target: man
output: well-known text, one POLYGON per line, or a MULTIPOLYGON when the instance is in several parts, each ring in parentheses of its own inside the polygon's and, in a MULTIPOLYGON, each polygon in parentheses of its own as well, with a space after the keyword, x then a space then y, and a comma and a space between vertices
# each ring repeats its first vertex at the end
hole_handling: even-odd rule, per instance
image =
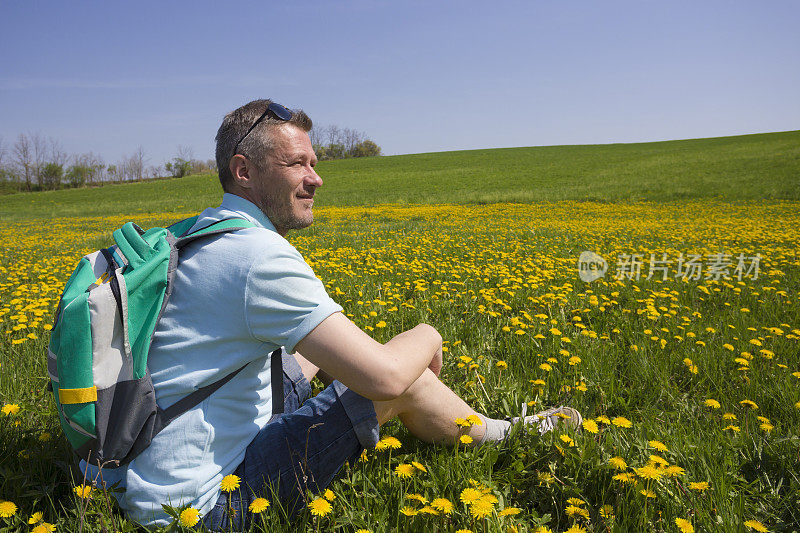
MULTIPOLYGON (((149 364, 159 406, 165 408, 196 389, 243 366, 238 374, 198 406, 178 418, 156 436, 149 447, 125 467, 102 472, 107 485, 118 481, 126 489, 117 499, 131 518, 145 525, 168 523, 160 504, 187 505, 199 509, 206 526, 216 530, 228 528, 228 495, 220 493, 220 480, 231 473, 239 477, 242 487, 231 496, 234 526, 242 528, 250 501, 270 488, 292 513, 301 507, 306 490, 321 491, 346 461, 357 459, 363 449, 376 445, 380 425, 396 417, 417 437, 428 442, 451 444, 465 431, 478 444, 504 439, 514 421, 494 420, 474 411, 437 378, 442 367, 442 338, 432 326, 421 324, 381 345, 348 320, 297 251, 285 240, 286 232, 312 224, 314 195, 323 182, 314 169, 317 162, 308 134, 313 122, 301 111, 292 111, 268 100, 256 100, 226 115, 218 132, 216 154, 224 197, 221 205, 201 212, 196 229, 225 218, 243 217, 257 226, 190 244, 181 253, 172 296, 160 320, 150 349, 149 364), (271 351, 282 347, 285 414, 273 417, 271 351), (310 398, 310 380, 319 372, 336 380, 317 396, 310 398), (453 419, 477 416, 483 423, 461 430, 453 419)), ((563 417, 574 427, 582 420, 573 408, 558 408, 523 420, 544 433, 563 417)))

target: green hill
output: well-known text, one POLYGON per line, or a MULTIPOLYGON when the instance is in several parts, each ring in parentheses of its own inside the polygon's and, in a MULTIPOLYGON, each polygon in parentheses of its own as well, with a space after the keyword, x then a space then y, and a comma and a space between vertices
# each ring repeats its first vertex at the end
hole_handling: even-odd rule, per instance
MULTIPOLYGON (((800 131, 646 143, 533 147, 429 153, 320 162, 318 170, 326 183, 317 196, 317 206, 336 205, 367 205, 379 203, 477 203, 575 200, 618 201, 669 201, 690 198, 718 197, 725 200, 800 199, 800 131)), ((203 175, 176 179, 71 190, 9 195, 1 198, 0 217, 27 216, 73 216, 118 213, 194 211, 215 203, 221 195, 216 176, 203 175)))

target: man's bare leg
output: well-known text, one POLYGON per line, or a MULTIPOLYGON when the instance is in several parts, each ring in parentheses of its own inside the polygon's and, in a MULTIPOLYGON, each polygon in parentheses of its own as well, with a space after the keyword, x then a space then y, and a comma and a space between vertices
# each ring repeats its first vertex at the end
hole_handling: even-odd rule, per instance
POLYGON ((454 423, 456 418, 466 418, 471 415, 479 415, 450 389, 431 371, 427 369, 401 396, 392 400, 373 402, 379 423, 382 425, 395 417, 399 417, 401 421, 415 437, 427 442, 445 444, 455 444, 459 436, 467 434, 477 443, 484 435, 485 427, 476 425, 466 428, 461 428, 454 423))

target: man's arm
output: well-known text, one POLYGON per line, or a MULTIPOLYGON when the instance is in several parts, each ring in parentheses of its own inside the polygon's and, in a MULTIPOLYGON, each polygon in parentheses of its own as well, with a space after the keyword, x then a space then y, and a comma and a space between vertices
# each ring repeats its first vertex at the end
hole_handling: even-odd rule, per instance
POLYGON ((442 340, 440 335, 432 326, 421 324, 394 337, 385 344, 377 342, 360 329, 341 313, 334 313, 323 321, 294 347, 297 352, 354 391, 371 400, 382 401, 393 399, 400 395, 428 368, 438 374, 442 364, 442 340))

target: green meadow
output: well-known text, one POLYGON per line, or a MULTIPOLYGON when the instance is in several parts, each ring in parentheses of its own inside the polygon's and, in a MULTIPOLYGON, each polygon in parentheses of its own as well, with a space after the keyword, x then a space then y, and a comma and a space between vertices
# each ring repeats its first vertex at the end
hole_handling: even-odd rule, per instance
MULTIPOLYGON (((674 201, 693 198, 719 198, 729 201, 754 200, 800 200, 800 131, 703 139, 629 144, 562 146, 459 151, 319 162, 318 171, 325 181, 316 201, 317 206, 347 206, 385 204, 449 203, 453 204, 576 200, 606 202, 629 201, 674 201)), ((198 211, 218 201, 220 195, 217 176, 197 175, 177 180, 165 180, 91 188, 3 196, 0 205, 0 217, 42 217, 198 211)))
MULTIPOLYGON (((719 138, 634 144, 519 148, 436 153, 324 162, 317 167, 326 184, 317 192, 314 227, 289 236, 348 316, 381 342, 422 321, 435 325, 444 338, 445 366, 441 378, 473 406, 493 417, 517 416, 555 405, 573 405, 586 420, 580 431, 560 429, 542 437, 518 429, 502 444, 473 448, 466 443, 450 448, 421 444, 394 421, 382 429, 383 444, 343 470, 326 495, 308 495, 309 507, 291 524, 266 489, 270 507, 246 510, 251 531, 688 532, 800 531, 800 143, 800 131, 719 138), (582 251, 594 251, 609 263, 605 276, 588 283, 579 278, 578 257, 582 251)), ((163 225, 218 203, 221 195, 216 176, 191 176, 183 179, 0 196, 0 531, 132 531, 138 528, 120 513, 106 490, 84 488, 62 435, 47 384, 46 351, 52 315, 64 283, 81 255, 111 244, 110 231, 131 219, 146 227, 163 225)), ((190 509, 174 508, 175 521, 163 531, 197 529, 190 509)))

